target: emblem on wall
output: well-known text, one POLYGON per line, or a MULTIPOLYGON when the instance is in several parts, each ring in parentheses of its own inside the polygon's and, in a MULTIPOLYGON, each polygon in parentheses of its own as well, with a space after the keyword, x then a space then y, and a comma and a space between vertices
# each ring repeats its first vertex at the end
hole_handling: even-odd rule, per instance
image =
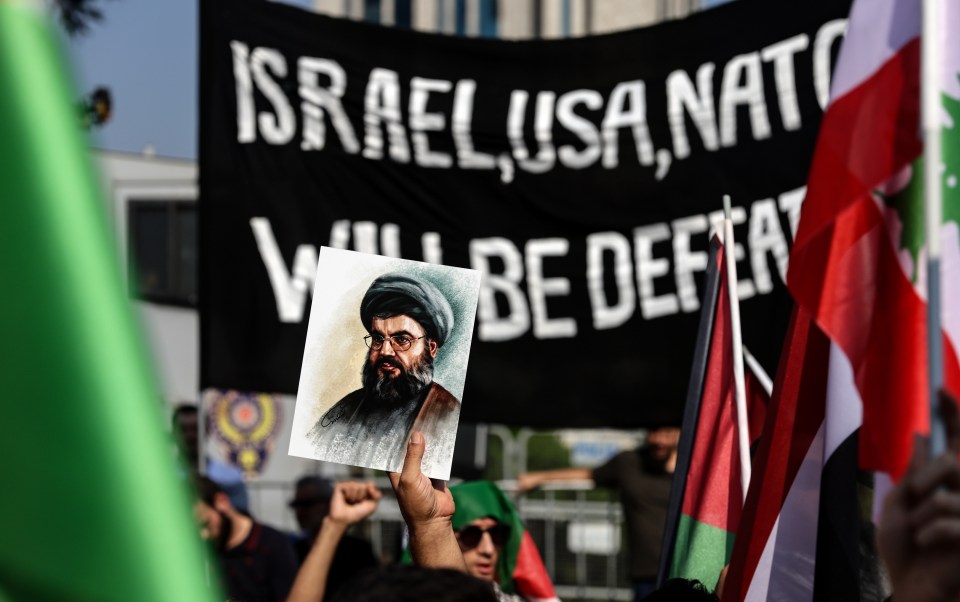
POLYGON ((207 402, 207 415, 210 425, 211 443, 217 447, 225 460, 243 471, 245 477, 249 479, 259 476, 273 450, 275 439, 282 421, 282 409, 278 399, 271 395, 263 393, 245 393, 234 391, 215 391, 210 393, 207 402))

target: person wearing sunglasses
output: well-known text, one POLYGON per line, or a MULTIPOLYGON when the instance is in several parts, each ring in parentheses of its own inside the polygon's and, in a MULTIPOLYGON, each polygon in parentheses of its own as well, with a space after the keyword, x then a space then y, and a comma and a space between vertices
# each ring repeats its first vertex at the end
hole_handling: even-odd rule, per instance
POLYGON ((427 442, 422 433, 415 431, 410 436, 401 472, 390 472, 389 477, 405 522, 409 530, 409 551, 411 560, 421 567, 458 570, 490 584, 500 602, 515 602, 529 599, 545 602, 558 602, 558 598, 535 545, 513 504, 495 484, 485 481, 468 482, 448 488, 443 481, 428 478, 421 470, 427 442))
POLYGON ((455 503, 452 524, 467 573, 475 577, 492 583, 500 601, 544 600, 557 599, 534 542, 526 532, 524 525, 513 503, 495 484, 487 481, 473 481, 449 487, 455 503))
POLYGON ((457 537, 468 573, 476 577, 486 580, 493 581, 497 580, 497 566, 502 548, 509 538, 510 532, 510 526, 499 523, 491 517, 484 517, 472 521, 455 532, 457 537))
POLYGON ((362 298, 359 315, 367 334, 362 340, 368 350, 362 368, 362 387, 348 394, 324 413, 308 434, 318 457, 329 461, 397 472, 403 461, 407 439, 413 430, 421 431, 429 440, 424 469, 428 474, 440 475, 448 472, 453 452, 460 407, 459 399, 434 380, 434 360, 454 331, 454 315, 451 305, 436 285, 424 279, 397 273, 387 273, 375 279, 362 298))

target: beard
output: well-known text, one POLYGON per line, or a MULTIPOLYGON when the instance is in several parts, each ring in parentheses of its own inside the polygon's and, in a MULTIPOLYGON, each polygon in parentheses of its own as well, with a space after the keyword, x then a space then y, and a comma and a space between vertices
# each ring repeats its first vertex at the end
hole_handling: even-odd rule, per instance
POLYGON ((433 357, 428 353, 422 353, 414 362, 408 371, 397 361, 386 358, 379 358, 375 364, 370 361, 370 355, 368 351, 367 359, 364 363, 362 374, 362 381, 367 397, 374 400, 390 403, 399 403, 413 399, 433 383, 433 357), (399 375, 392 378, 380 373, 379 369, 386 361, 401 371, 399 375))

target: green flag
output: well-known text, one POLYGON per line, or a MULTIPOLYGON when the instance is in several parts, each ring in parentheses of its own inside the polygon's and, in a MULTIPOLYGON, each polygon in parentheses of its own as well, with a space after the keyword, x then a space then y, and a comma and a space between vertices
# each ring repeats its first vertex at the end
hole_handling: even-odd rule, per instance
POLYGON ((43 12, 21 1, 0 0, 0 319, 0 488, 0 600, 201 601, 218 597, 207 586, 205 563, 196 528, 191 521, 187 484, 179 480, 160 401, 125 290, 115 246, 74 105, 75 96, 63 71, 59 48, 43 12))

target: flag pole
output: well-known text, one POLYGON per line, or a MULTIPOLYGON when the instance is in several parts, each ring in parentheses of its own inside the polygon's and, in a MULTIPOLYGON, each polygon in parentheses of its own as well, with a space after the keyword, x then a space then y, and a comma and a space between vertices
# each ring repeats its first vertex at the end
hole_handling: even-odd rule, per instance
POLYGON ((942 62, 941 32, 938 22, 942 13, 940 0, 924 0, 923 5, 921 105, 921 116, 924 141, 924 155, 925 229, 927 248, 927 290, 928 312, 927 326, 929 381, 930 421, 931 428, 930 447, 931 454, 938 454, 945 450, 945 435, 938 411, 938 393, 943 384, 942 351, 940 317, 941 295, 940 268, 941 246, 940 235, 942 219, 942 190, 940 182, 940 169, 942 161, 940 116, 942 109, 940 86, 940 74, 942 62))
POLYGON ((756 358, 744 344, 743 349, 743 354, 746 364, 753 373, 760 385, 762 386, 768 397, 772 397, 773 391, 773 381, 756 358))
POLYGON ((751 466, 749 448, 749 435, 746 404, 742 341, 741 334, 735 251, 730 195, 724 195, 724 236, 725 258, 727 270, 733 344, 734 376, 739 455, 740 459, 742 495, 745 502, 751 475, 751 466))

